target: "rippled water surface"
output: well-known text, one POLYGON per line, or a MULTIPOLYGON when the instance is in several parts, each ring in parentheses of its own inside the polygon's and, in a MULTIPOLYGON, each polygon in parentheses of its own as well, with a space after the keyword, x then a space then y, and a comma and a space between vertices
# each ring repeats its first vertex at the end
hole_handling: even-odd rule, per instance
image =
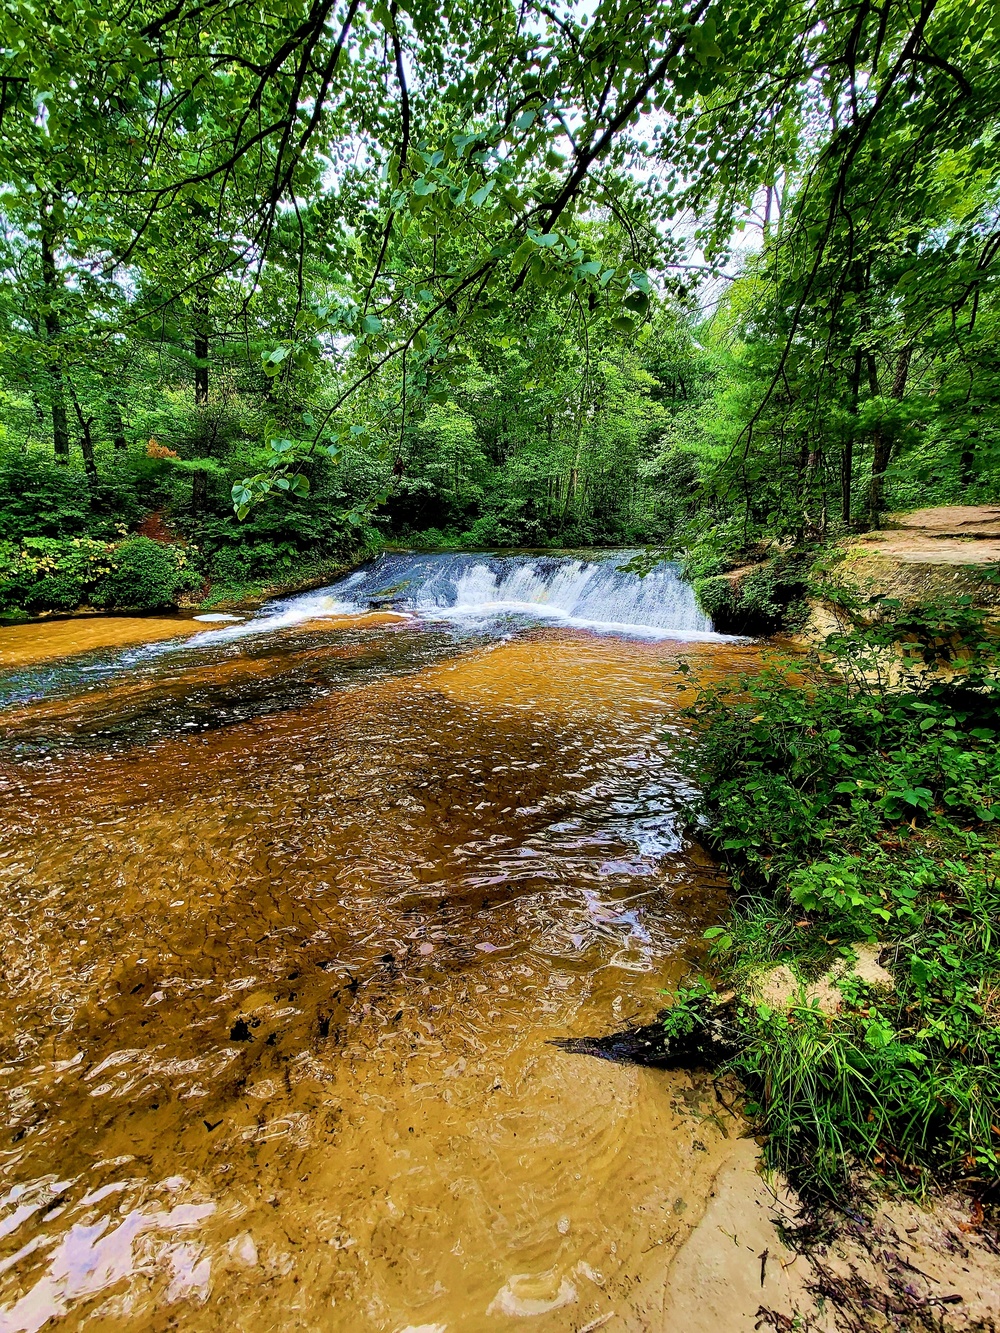
POLYGON ((673 815, 686 796, 669 757, 678 658, 707 675, 748 666, 755 650, 735 643, 629 638, 564 627, 468 624, 461 631, 418 616, 365 615, 358 607, 322 620, 295 618, 250 635, 189 624, 200 636, 139 648, 73 640, 65 625, 33 627, 40 660, 1 673, 3 1003, 0 1007, 5 1136, 0 1139, 0 1332, 52 1327, 371 1331, 653 1329, 670 1256, 689 1231, 731 1126, 708 1081, 614 1065, 553 1049, 551 1037, 594 1034, 655 1013, 662 989, 698 964, 701 932, 720 913, 724 889, 705 855, 677 835, 673 815), (45 651, 46 635, 59 633, 59 657, 45 651))

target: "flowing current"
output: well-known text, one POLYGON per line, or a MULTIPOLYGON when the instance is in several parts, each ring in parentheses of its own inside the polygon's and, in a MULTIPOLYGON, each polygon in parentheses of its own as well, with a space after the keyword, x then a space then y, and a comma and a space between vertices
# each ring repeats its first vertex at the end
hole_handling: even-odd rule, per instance
POLYGON ((691 587, 680 579, 675 565, 662 562, 643 575, 632 568, 637 552, 615 552, 600 556, 532 556, 477 553, 383 555, 331 587, 269 604, 258 618, 225 631, 227 637, 239 637, 303 622, 319 616, 354 615, 373 608, 401 610, 423 620, 482 630, 508 622, 539 620, 571 627, 655 639, 717 640, 709 618, 698 607, 691 587))
POLYGON ((691 795, 673 760, 678 707, 692 678, 714 679, 753 664, 755 648, 716 635, 671 567, 639 580, 618 553, 596 556, 385 555, 327 589, 270 604, 242 620, 208 625, 184 618, 74 620, 0 630, 0 932, 2 936, 0 1206, 0 1333, 56 1328, 427 1333, 655 1328, 669 1302, 669 1264, 700 1215, 733 1128, 711 1085, 698 1076, 618 1066, 561 1051, 549 1042, 650 1020, 665 989, 703 967, 702 933, 721 913, 726 891, 708 858, 682 833, 678 813, 691 795))

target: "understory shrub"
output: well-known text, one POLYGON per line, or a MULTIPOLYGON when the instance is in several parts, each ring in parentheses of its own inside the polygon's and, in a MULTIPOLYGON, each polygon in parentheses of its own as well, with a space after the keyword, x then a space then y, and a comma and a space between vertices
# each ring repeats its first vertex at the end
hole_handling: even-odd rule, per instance
POLYGON ((180 546, 158 542, 143 536, 134 536, 112 549, 107 569, 93 588, 91 599, 93 605, 107 609, 157 610, 174 605, 181 592, 197 590, 202 584, 204 579, 190 563, 185 549, 180 546))
POLYGON ((37 536, 16 541, 0 541, 0 609, 5 611, 72 610, 84 602, 88 592, 110 569, 111 544, 89 537, 60 538, 37 536))
POLYGON ((69 611, 85 604, 108 609, 156 610, 174 605, 182 592, 198 589, 203 579, 191 563, 187 549, 157 542, 145 537, 131 537, 113 544, 88 537, 57 538, 27 537, 18 542, 0 542, 0 611, 69 611))
POLYGON ((760 673, 702 690, 687 714, 695 730, 687 760, 701 787, 702 832, 730 870, 736 891, 731 919, 709 933, 721 972, 741 990, 745 1045, 734 1063, 750 1088, 749 1108, 769 1134, 770 1159, 808 1188, 840 1189, 854 1164, 891 1168, 912 1185, 941 1174, 1000 1180, 1000 840, 1000 645, 994 625, 967 598, 913 609, 885 601, 866 608, 866 624, 829 640, 813 660, 773 657, 760 673), (883 991, 844 973, 842 1006, 833 1016, 802 994, 786 1010, 755 1002, 754 980, 780 963, 806 985, 861 944, 874 945, 895 986, 883 991))
POLYGON ((139 502, 137 490, 141 480, 134 471, 134 455, 122 456, 112 454, 102 459, 102 471, 96 482, 89 483, 80 467, 61 464, 48 455, 30 450, 0 447, 0 539, 17 543, 27 538, 91 537, 113 542, 122 524, 131 525, 138 522, 150 506, 139 502))
POLYGON ((685 573, 691 578, 698 602, 720 632, 765 634, 783 628, 795 628, 806 615, 805 592, 812 551, 804 549, 778 553, 752 564, 748 571, 734 577, 723 571, 721 566, 732 565, 733 561, 707 561, 710 572, 698 573, 697 564, 689 559, 685 561, 685 573))

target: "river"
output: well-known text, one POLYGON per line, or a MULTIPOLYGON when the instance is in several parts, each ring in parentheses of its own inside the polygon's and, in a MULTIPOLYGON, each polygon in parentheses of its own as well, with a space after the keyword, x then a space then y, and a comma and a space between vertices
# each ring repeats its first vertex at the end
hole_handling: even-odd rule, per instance
POLYGON ((753 662, 755 646, 717 636, 669 565, 640 580, 620 553, 589 557, 383 556, 339 583, 229 622, 80 620, 0 630, 1 875, 4 987, 0 1013, 5 1134, 0 1143, 0 1333, 56 1328, 435 1333, 654 1328, 671 1259, 697 1219, 736 1125, 709 1078, 621 1066, 558 1050, 550 1041, 650 1020, 667 988, 698 970, 704 929, 724 911, 725 886, 710 860, 677 826, 688 791, 672 760, 681 682, 729 675, 753 662))

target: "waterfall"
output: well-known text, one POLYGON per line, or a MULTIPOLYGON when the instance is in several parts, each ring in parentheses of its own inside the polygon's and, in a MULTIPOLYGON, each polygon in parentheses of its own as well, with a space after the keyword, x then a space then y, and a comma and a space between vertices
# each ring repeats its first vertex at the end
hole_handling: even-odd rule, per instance
POLYGON ((249 621, 211 632, 212 641, 271 631, 313 619, 363 613, 375 609, 399 610, 424 622, 448 622, 460 628, 484 630, 502 624, 533 621, 648 638, 717 639, 708 616, 698 608, 692 588, 679 577, 676 565, 663 561, 643 577, 628 568, 635 551, 560 555, 498 555, 487 553, 389 553, 379 556, 330 587, 271 602, 249 621))

